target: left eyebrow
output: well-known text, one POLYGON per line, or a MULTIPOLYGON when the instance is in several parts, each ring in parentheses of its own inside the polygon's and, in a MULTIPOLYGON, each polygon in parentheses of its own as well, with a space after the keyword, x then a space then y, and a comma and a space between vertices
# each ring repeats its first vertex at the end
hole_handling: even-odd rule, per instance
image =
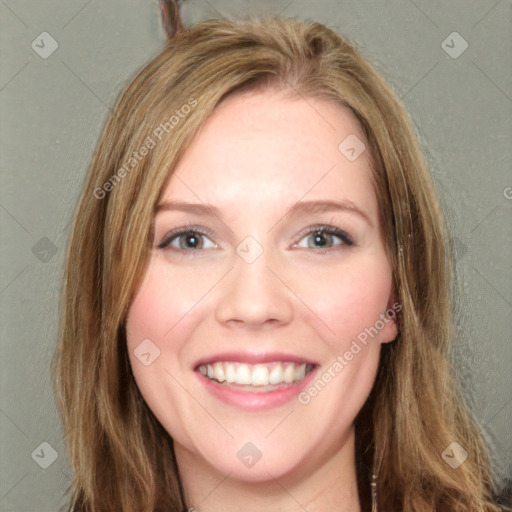
MULTIPOLYGON (((287 210, 283 216, 290 215, 292 216, 297 215, 303 216, 309 214, 322 213, 336 211, 343 211, 357 215, 367 222, 373 228, 373 222, 365 212, 352 202, 347 200, 338 202, 334 201, 309 201, 297 202, 287 210)), ((200 215, 213 215, 222 219, 222 214, 218 208, 212 205, 205 203, 191 203, 178 200, 164 202, 158 205, 155 210, 155 214, 164 211, 180 211, 200 215)))
POLYGON ((344 200, 339 202, 333 201, 311 201, 297 202, 287 211, 286 215, 300 215, 320 213, 335 211, 343 211, 357 215, 367 222, 371 226, 373 227, 373 223, 369 216, 365 212, 352 202, 347 200, 344 200))

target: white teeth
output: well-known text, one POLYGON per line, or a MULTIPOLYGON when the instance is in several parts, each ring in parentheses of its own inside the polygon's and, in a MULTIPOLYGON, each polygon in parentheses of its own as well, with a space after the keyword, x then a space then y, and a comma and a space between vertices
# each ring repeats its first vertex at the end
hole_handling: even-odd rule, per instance
POLYGON ((231 384, 235 383, 241 385, 262 386, 275 385, 285 383, 289 384, 297 382, 303 379, 308 371, 312 369, 312 365, 300 364, 285 362, 274 362, 266 364, 249 365, 244 363, 234 362, 216 362, 213 364, 204 364, 199 366, 199 372, 211 379, 222 383, 231 384))
POLYGON ((252 384, 252 380, 251 371, 248 365, 246 364, 241 364, 238 368, 236 374, 236 381, 234 381, 238 384, 246 384, 244 385, 252 384))
POLYGON ((293 382, 295 378, 295 373, 294 366, 293 364, 289 364, 286 368, 283 373, 284 382, 289 383, 293 382))
POLYGON ((234 383, 236 379, 236 369, 234 365, 232 364, 229 364, 225 365, 225 371, 226 381, 229 383, 234 383))
POLYGON ((269 371, 267 367, 263 365, 257 365, 253 368, 252 375, 252 380, 251 384, 254 386, 263 385, 269 385, 269 371))
POLYGON ((269 378, 269 383, 272 384, 278 384, 282 382, 283 382, 283 372, 281 363, 277 363, 270 373, 269 378))
POLYGON ((214 364, 213 369, 215 379, 219 381, 219 382, 223 382, 225 379, 224 369, 222 363, 218 362, 214 364))

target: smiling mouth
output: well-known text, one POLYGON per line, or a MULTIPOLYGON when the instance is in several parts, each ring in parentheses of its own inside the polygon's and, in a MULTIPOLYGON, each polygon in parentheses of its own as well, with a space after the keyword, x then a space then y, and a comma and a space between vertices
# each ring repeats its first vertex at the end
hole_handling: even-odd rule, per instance
POLYGON ((304 379, 306 375, 314 369, 316 365, 307 363, 300 364, 292 362, 274 362, 252 365, 244 363, 230 361, 199 365, 197 371, 212 381, 222 385, 249 391, 259 391, 261 392, 270 391, 297 384, 304 379))

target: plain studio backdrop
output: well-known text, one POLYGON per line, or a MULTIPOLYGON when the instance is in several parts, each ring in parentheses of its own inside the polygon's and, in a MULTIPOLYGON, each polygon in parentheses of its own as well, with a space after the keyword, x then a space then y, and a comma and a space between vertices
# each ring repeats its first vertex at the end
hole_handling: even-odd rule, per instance
MULTIPOLYGON (((69 484, 70 466, 50 382, 50 361, 57 342, 58 297, 73 213, 96 142, 118 95, 143 64, 160 51, 165 41, 157 0, 0 1, 2 50, 0 66, 1 144, 0 234, 2 247, 0 273, 1 326, 0 383, 0 511, 56 511, 63 503, 63 492, 69 484)), ((495 468, 505 485, 512 472, 511 410, 512 254, 512 174, 512 86, 510 70, 512 59, 512 4, 506 0, 453 1, 401 0, 384 1, 328 0, 270 0, 254 2, 246 0, 185 0, 181 13, 186 25, 213 18, 244 18, 252 14, 285 16, 320 21, 353 41, 368 60, 385 76, 410 112, 424 148, 445 210, 456 252, 456 309, 458 326, 457 367, 468 400, 490 444, 495 468)))

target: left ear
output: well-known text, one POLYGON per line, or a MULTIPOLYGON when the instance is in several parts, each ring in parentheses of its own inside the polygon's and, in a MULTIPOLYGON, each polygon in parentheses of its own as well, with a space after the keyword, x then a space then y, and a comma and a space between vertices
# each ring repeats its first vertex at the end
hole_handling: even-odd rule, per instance
POLYGON ((394 295, 392 295, 387 306, 386 311, 382 312, 378 325, 382 327, 379 331, 379 341, 382 343, 387 343, 395 340, 398 336, 398 314, 402 309, 402 305, 394 299, 394 295))

